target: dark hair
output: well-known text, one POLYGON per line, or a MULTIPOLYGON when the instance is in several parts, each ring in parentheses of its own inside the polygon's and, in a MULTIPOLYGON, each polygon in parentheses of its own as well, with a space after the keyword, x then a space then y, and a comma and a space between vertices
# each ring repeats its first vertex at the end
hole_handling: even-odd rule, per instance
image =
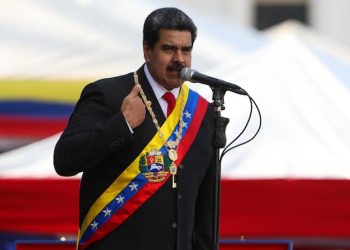
POLYGON ((159 33, 160 29, 167 29, 185 31, 191 31, 192 46, 197 36, 197 28, 190 17, 189 17, 182 11, 176 8, 161 8, 155 10, 149 14, 145 21, 143 29, 143 42, 145 43, 153 49, 155 45, 159 38, 159 33))

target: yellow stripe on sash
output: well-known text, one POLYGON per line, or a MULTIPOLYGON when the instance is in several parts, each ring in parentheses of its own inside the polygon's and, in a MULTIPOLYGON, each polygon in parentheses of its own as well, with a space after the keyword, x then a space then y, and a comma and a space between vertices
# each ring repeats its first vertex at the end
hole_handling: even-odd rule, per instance
MULTIPOLYGON (((163 143, 157 132, 152 139, 148 144, 136 158, 124 171, 104 192, 95 202, 90 209, 85 217, 79 232, 78 241, 79 241, 84 233, 97 215, 101 212, 103 208, 111 202, 140 172, 139 167, 139 161, 140 157, 148 152, 152 149, 158 149, 162 147, 163 143)), ((183 84, 173 112, 171 114, 166 120, 164 124, 162 125, 161 130, 165 138, 169 138, 179 121, 182 114, 181 113, 182 103, 186 103, 188 98, 189 90, 188 86, 185 84, 183 84)))

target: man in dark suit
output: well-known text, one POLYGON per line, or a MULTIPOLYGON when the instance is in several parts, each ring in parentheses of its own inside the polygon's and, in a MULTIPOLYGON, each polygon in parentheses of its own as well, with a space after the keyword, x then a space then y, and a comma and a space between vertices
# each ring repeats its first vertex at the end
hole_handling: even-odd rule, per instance
POLYGON ((214 121, 214 111, 207 101, 186 86, 180 78, 179 71, 182 66, 191 67, 191 53, 197 30, 192 20, 180 10, 175 8, 162 8, 154 11, 146 18, 143 34, 143 44, 145 63, 135 72, 117 77, 99 80, 86 86, 83 91, 66 128, 55 147, 54 158, 55 169, 60 176, 71 176, 83 171, 80 190, 80 227, 77 245, 79 249, 178 250, 202 250, 214 248, 214 216, 213 185, 215 168, 213 149, 211 145, 214 121))

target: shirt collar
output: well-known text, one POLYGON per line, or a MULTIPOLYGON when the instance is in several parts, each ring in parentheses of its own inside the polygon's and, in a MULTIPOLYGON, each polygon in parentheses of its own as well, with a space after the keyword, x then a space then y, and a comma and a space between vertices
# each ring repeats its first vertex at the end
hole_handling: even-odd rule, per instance
MULTIPOLYGON (((162 96, 163 96, 165 92, 168 92, 168 90, 164 88, 164 87, 154 80, 148 69, 147 64, 144 64, 144 68, 145 74, 152 88, 152 89, 156 96, 158 101, 161 100, 162 100, 162 96)), ((175 97, 175 99, 177 99, 180 89, 180 87, 170 90, 175 97)))

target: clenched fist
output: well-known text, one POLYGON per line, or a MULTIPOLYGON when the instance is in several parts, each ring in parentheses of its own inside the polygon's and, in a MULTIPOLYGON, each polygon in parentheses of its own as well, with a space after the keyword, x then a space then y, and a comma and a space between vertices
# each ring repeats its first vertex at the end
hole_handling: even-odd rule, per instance
POLYGON ((137 127, 144 121, 146 112, 146 108, 142 100, 138 95, 138 94, 140 90, 140 86, 139 85, 135 85, 131 91, 124 99, 121 106, 121 111, 124 117, 128 123, 131 127, 131 128, 135 128, 137 127))

